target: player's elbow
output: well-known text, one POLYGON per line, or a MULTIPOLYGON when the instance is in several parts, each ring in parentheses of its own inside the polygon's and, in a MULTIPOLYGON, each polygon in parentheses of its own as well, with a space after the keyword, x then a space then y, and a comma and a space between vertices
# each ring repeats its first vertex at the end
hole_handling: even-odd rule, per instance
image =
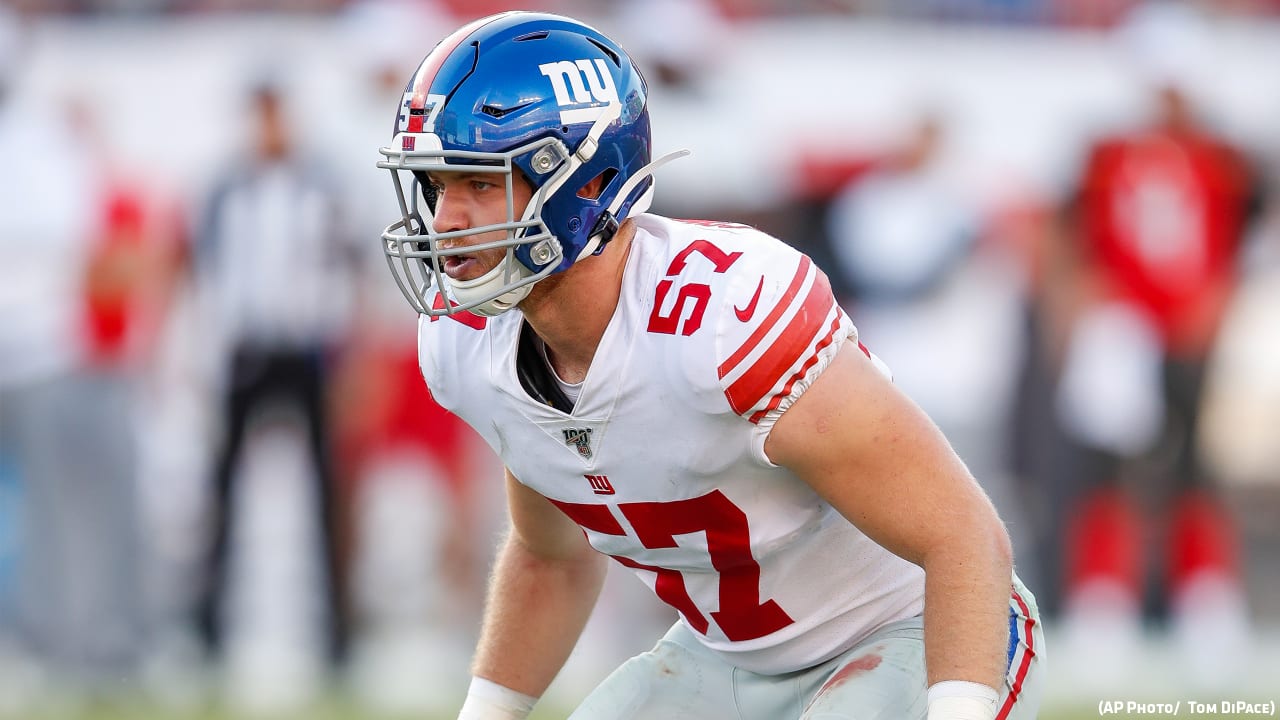
POLYGON ((954 522, 948 525, 946 530, 935 537, 932 546, 925 555, 923 565, 927 571, 930 565, 936 568, 941 565, 969 567, 978 566, 986 568, 994 574, 1009 575, 1013 570, 1013 548, 1008 532, 994 511, 957 516, 954 522))
POLYGON ((989 502, 985 502, 980 511, 973 513, 968 532, 969 542, 975 552, 988 564, 1012 571, 1013 551, 1011 540, 1006 528, 996 512, 989 502))
POLYGON ((1011 539, 1004 525, 997 519, 990 528, 988 541, 990 546, 989 550, 991 562, 999 566, 1001 570, 1011 574, 1013 569, 1014 555, 1011 539))
POLYGON ((988 564, 1003 571, 1011 572, 1013 563, 1013 549, 1011 540, 1006 528, 993 505, 984 494, 974 498, 972 511, 967 514, 968 520, 966 533, 975 552, 988 564))

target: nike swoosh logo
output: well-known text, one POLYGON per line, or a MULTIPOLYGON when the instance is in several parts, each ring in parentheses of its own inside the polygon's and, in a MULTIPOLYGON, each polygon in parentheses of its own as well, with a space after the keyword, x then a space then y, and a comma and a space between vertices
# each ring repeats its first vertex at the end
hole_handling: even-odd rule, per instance
POLYGON ((749 303, 745 308, 738 308, 735 304, 734 308, 737 318, 742 322, 747 322, 754 314, 760 298, 763 286, 763 277, 761 277, 756 290, 749 303))

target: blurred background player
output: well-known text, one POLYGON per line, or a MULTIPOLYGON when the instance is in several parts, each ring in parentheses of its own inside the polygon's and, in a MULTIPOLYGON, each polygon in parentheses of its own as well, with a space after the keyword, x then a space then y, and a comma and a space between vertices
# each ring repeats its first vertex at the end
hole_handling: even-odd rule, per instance
POLYGON ((350 307, 352 252, 342 215, 340 198, 323 162, 294 146, 298 121, 291 118, 286 96, 276 78, 258 83, 245 98, 249 147, 245 158, 225 171, 206 204, 196 238, 195 278, 206 301, 210 320, 225 353, 220 377, 221 411, 218 452, 212 469, 211 539, 204 590, 198 602, 199 625, 213 660, 218 661, 224 649, 227 593, 233 533, 242 503, 239 480, 245 477, 245 449, 270 419, 306 429, 301 435, 308 450, 310 489, 302 495, 314 510, 308 514, 317 528, 324 603, 322 610, 325 654, 331 663, 340 664, 346 649, 345 605, 339 552, 329 402, 330 372, 340 336, 346 332, 350 307))
POLYGON ((1260 205, 1259 179, 1242 151, 1209 125, 1195 101, 1195 75, 1206 62, 1203 17, 1184 5, 1157 5, 1137 10, 1116 35, 1146 92, 1148 122, 1098 138, 1087 150, 1076 191, 1063 210, 1059 254, 1065 291, 1075 299, 1052 404, 1066 444, 1044 468, 1057 529, 1049 536, 1061 540, 1061 595, 1070 648, 1094 657, 1099 647, 1112 648, 1095 667, 1100 682, 1132 660, 1142 617, 1168 618, 1199 683, 1215 688, 1237 671, 1247 635, 1239 532, 1200 451, 1200 417, 1206 368, 1237 283, 1244 236, 1260 205))
POLYGON ((114 152, 103 134, 103 115, 78 97, 51 101, 33 90, 24 61, 31 37, 18 32, 19 19, 0 6, 0 144, 10 163, 0 198, 0 402, 0 483, 4 487, 0 545, 13 555, 3 574, 17 582, 0 584, 0 663, 12 655, 16 662, 3 671, 15 684, 0 694, 22 698, 29 683, 67 683, 68 697, 125 697, 138 689, 152 633, 148 562, 140 484, 143 442, 138 390, 154 360, 157 330, 165 321, 182 249, 177 210, 136 176, 114 152))

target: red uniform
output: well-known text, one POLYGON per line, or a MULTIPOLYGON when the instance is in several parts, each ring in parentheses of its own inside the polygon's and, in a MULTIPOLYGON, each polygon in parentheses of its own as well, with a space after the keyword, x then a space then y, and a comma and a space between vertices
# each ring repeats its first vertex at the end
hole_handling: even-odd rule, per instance
POLYGON ((1205 348, 1205 323, 1213 326, 1232 280, 1234 259, 1242 229, 1248 191, 1247 174, 1237 152, 1208 135, 1154 131, 1107 139, 1096 145, 1087 165, 1082 191, 1083 236, 1097 270, 1116 294, 1135 303, 1151 317, 1173 355, 1200 354, 1205 348))

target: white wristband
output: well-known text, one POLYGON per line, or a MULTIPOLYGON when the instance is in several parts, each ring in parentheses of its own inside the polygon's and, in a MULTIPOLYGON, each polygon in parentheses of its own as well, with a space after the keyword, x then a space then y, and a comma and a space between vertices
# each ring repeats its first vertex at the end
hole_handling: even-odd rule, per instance
POLYGON ((523 720, 529 715, 537 701, 536 697, 526 695, 489 680, 479 677, 473 677, 465 701, 458 715, 458 720, 523 720))
POLYGON ((996 714, 999 695, 996 690, 984 684, 966 681, 942 681, 935 684, 928 689, 928 720, 993 720, 996 714))

